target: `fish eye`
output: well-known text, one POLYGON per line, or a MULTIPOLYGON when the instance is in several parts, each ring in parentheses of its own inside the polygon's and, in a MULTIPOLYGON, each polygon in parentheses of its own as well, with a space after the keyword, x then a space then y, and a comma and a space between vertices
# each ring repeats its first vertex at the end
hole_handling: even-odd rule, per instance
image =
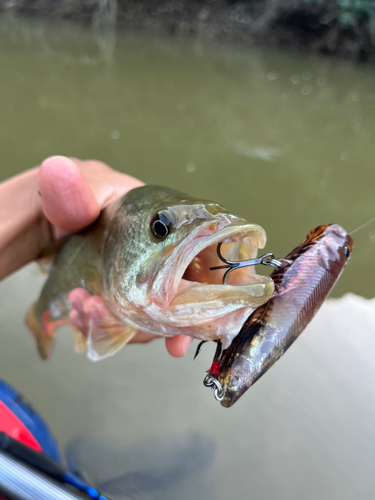
POLYGON ((350 255, 350 250, 348 246, 345 246, 344 250, 346 258, 347 256, 347 259, 350 255))
POLYGON ((150 226, 152 233, 158 238, 163 238, 167 237, 170 231, 170 228, 171 224, 167 217, 163 214, 159 213, 161 214, 157 214, 152 218, 150 226))

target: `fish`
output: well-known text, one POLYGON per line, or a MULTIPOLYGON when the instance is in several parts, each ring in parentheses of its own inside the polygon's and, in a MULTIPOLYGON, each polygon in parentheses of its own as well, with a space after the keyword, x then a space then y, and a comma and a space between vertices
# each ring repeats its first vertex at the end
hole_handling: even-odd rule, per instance
POLYGON ((203 340, 219 340, 227 347, 250 313, 270 298, 274 289, 274 282, 270 277, 257 275, 252 268, 241 270, 223 286, 221 271, 210 271, 210 267, 220 263, 216 250, 218 242, 223 242, 223 251, 227 258, 238 259, 254 258, 259 248, 263 248, 266 242, 266 234, 263 228, 231 213, 221 205, 207 200, 198 199, 166 187, 145 185, 132 190, 108 206, 93 225, 80 233, 66 236, 51 265, 49 275, 38 300, 31 308, 26 318, 26 323, 36 339, 39 352, 43 359, 49 358, 53 349, 55 332, 59 326, 68 324, 75 328, 77 350, 86 352, 89 358, 94 361, 113 355, 139 331, 165 336, 186 335, 203 340), (81 287, 91 297, 99 297, 108 313, 97 321, 89 320, 84 333, 72 316, 73 307, 69 297, 70 291, 81 287))
POLYGON ((335 224, 326 224, 313 229, 302 243, 293 250, 283 259, 279 259, 283 265, 280 269, 276 269, 270 276, 276 285, 271 298, 252 313, 230 345, 213 363, 215 375, 222 388, 221 405, 230 408, 260 377, 264 375, 295 341, 313 318, 332 289, 350 258, 352 253, 353 241, 343 228, 335 224))

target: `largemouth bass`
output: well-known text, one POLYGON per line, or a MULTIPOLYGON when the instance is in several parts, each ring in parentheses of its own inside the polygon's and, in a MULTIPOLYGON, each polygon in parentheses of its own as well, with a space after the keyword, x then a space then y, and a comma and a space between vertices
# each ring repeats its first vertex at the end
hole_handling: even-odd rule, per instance
POLYGON ((316 228, 309 233, 304 241, 283 259, 284 266, 280 270, 276 270, 270 275, 275 284, 275 290, 270 300, 255 310, 242 327, 241 331, 221 357, 220 362, 212 365, 215 367, 217 379, 222 387, 223 393, 222 406, 230 407, 279 359, 303 331, 319 309, 341 274, 351 255, 353 242, 350 236, 338 225, 325 225, 316 228))
POLYGON ((76 288, 84 288, 90 295, 99 297, 108 309, 108 319, 89 323, 84 339, 90 359, 96 360, 113 354, 133 337, 138 330, 164 336, 182 334, 205 340, 219 340, 227 347, 251 312, 269 299, 275 287, 272 278, 257 275, 252 268, 241 270, 228 281, 229 285, 223 285, 220 271, 210 271, 210 267, 220 263, 216 253, 217 242, 223 242, 223 251, 228 258, 240 260, 254 258, 258 249, 265 246, 266 234, 262 228, 230 213, 222 206, 209 201, 196 199, 168 188, 151 186, 142 186, 131 191, 105 209, 95 224, 81 233, 69 236, 53 261, 49 276, 38 301, 31 309, 27 317, 27 323, 37 340, 39 352, 43 358, 49 358, 55 328, 63 324, 75 324, 71 319, 72 306, 69 300, 69 293, 76 288))

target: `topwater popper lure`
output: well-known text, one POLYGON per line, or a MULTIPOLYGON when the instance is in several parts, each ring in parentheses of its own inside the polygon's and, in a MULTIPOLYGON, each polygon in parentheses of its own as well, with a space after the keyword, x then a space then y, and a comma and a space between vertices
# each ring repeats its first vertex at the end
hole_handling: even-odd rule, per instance
POLYGON ((223 350, 219 342, 211 369, 205 379, 205 385, 211 387, 215 396, 224 407, 230 407, 282 356, 307 326, 319 309, 341 274, 351 255, 353 242, 350 236, 337 224, 319 226, 311 231, 303 242, 287 255, 285 259, 276 259, 281 264, 270 276, 275 284, 275 290, 271 298, 252 313, 228 348, 223 350))
POLYGON ((228 346, 251 312, 270 298, 274 289, 274 281, 269 277, 257 275, 253 268, 241 269, 231 275, 228 286, 222 285, 222 271, 209 271, 210 267, 221 263, 216 251, 218 242, 222 242, 226 253, 232 259, 255 259, 259 247, 264 248, 266 237, 263 228, 234 215, 219 204, 195 198, 165 187, 144 186, 132 190, 106 208, 95 224, 78 234, 68 236, 54 259, 47 281, 36 304, 32 307, 27 317, 27 323, 36 338, 39 351, 43 358, 48 358, 51 353, 54 330, 62 324, 70 324, 80 330, 77 347, 87 348, 90 359, 95 360, 112 355, 132 338, 138 330, 165 336, 184 334, 204 340, 220 340, 224 347, 228 346), (84 315, 74 303, 70 293, 79 288, 95 308, 96 314, 84 315))

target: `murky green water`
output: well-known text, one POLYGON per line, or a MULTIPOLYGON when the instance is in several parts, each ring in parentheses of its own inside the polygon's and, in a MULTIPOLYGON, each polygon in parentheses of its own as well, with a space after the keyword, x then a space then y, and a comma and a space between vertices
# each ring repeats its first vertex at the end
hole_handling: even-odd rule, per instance
MULTIPOLYGON (((308 56, 223 46, 207 46, 202 43, 119 34, 112 63, 103 59, 90 31, 82 32, 82 28, 56 25, 33 30, 26 23, 21 30, 8 24, 1 37, 0 66, 0 139, 2 160, 1 177, 6 177, 38 163, 46 156, 60 154, 101 159, 113 167, 139 177, 147 183, 166 185, 218 201, 249 220, 262 224, 268 233, 269 243, 268 249, 282 256, 297 244, 311 228, 323 223, 336 222, 351 230, 375 216, 375 141, 375 68, 308 56)), ((375 296, 375 282, 369 278, 375 249, 375 224, 358 233, 351 264, 334 292, 336 296, 349 291, 369 297, 375 296)))
MULTIPOLYGON (((0 130, 1 180, 34 165, 49 155, 61 154, 87 158, 97 158, 148 183, 166 185, 219 202, 250 221, 262 224, 268 233, 267 250, 281 257, 299 243, 310 229, 322 223, 337 222, 350 231, 375 216, 375 67, 357 66, 343 61, 243 47, 215 46, 197 42, 120 33, 112 59, 103 55, 103 44, 79 26, 54 24, 46 25, 0 18, 0 130)), ((73 353, 70 336, 61 334, 53 360, 41 364, 21 318, 35 298, 43 280, 31 266, 0 284, 0 312, 2 321, 0 375, 22 390, 45 416, 62 445, 85 433, 81 462, 98 482, 126 474, 109 493, 124 492, 131 498, 189 500, 193 498, 332 499, 370 498, 373 490, 375 397, 374 392, 375 302, 351 295, 325 306, 292 350, 231 410, 223 410, 200 383, 213 355, 208 346, 196 361, 169 359, 161 342, 143 346, 131 346, 111 360, 93 365, 73 353)), ((375 296, 374 270, 375 223, 356 234, 352 260, 332 295, 339 298, 348 291, 369 299, 375 296)))

